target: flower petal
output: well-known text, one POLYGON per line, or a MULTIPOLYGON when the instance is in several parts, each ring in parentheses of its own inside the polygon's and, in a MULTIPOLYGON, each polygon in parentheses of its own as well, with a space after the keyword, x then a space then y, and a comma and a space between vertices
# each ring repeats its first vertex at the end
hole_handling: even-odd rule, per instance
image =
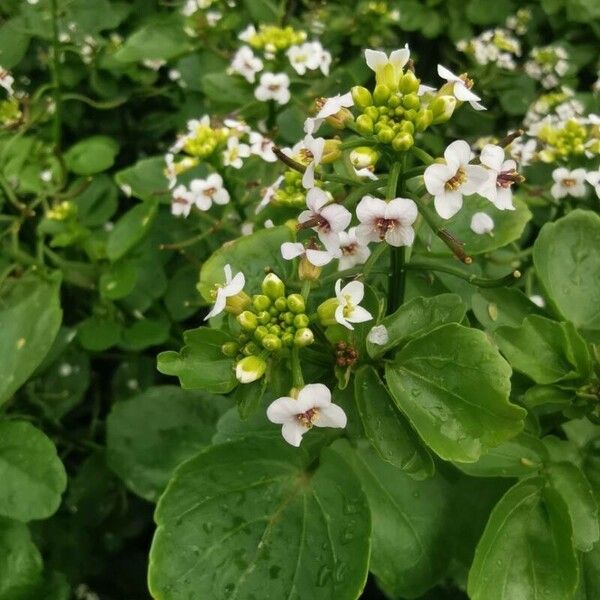
POLYGON ((429 166, 426 169, 423 176, 425 185, 427 190, 430 194, 435 195, 442 193, 444 191, 446 182, 454 176, 456 169, 452 169, 446 164, 437 163, 429 166))
MULTIPOLYGON (((356 214, 361 223, 371 223, 372 221, 385 215, 386 206, 386 202, 380 199, 369 196, 364 196, 356 207, 356 214)), ((358 228, 357 230, 357 236, 358 234, 358 228)))
POLYGON ((335 203, 333 203, 321 209, 321 214, 328 222, 332 231, 336 232, 343 231, 349 226, 352 218, 352 214, 345 207, 335 203))
POLYGON ((456 98, 461 101, 468 101, 468 102, 481 100, 482 99, 466 87, 462 81, 458 81, 454 85, 453 91, 456 98))
POLYGON ((364 285, 361 281, 354 280, 345 285, 341 290, 341 295, 345 297, 349 296, 352 303, 355 304, 359 304, 364 297, 364 285))
POLYGON ((226 297, 223 292, 223 288, 220 288, 217 292, 217 296, 214 304, 211 310, 204 318, 205 321, 221 313, 225 309, 226 303, 226 297))
POLYGON ((410 225, 417 219, 418 211, 416 204, 413 200, 404 198, 396 198, 387 203, 385 218, 392 219, 400 221, 403 225, 410 225))
POLYGON ((467 178, 465 182, 460 187, 460 192, 465 195, 469 195, 477 192, 489 179, 489 171, 483 167, 478 165, 465 165, 464 168, 467 178))
POLYGON ((463 81, 448 69, 438 63, 437 68, 437 72, 439 76, 447 81, 463 81))
POLYGON ((347 317, 347 320, 353 323, 359 323, 368 321, 374 319, 371 313, 363 307, 359 306, 355 306, 350 316, 347 317))
POLYGON ((335 310, 335 320, 341 325, 351 330, 355 328, 347 321, 344 315, 344 307, 341 303, 335 310))
POLYGON ((268 419, 273 423, 278 424, 282 424, 294 418, 298 414, 297 407, 297 401, 293 398, 284 396, 273 401, 268 407, 266 413, 268 419))
POLYGON ((365 59, 368 67, 374 71, 384 66, 388 61, 387 55, 384 52, 370 49, 365 49, 365 59))
POLYGON ((298 394, 298 401, 304 406, 305 404, 309 408, 322 408, 331 404, 331 392, 327 386, 321 383, 314 383, 310 384, 306 384, 298 394))
POLYGON ((464 166, 468 164, 471 159, 472 153, 470 146, 465 140, 457 140, 449 144, 444 153, 444 156, 449 166, 450 165, 464 166))
POLYGON ((502 147, 492 144, 486 144, 483 148, 480 155, 480 160, 482 164, 496 172, 500 172, 502 170, 505 154, 504 150, 502 147))
POLYGON ((309 429, 297 420, 293 421, 289 421, 283 424, 282 429, 282 435, 285 441, 291 445, 297 447, 301 445, 302 437, 309 429))
POLYGON ((450 191, 448 192, 444 192, 435 196, 434 200, 434 204, 436 211, 441 218, 448 219, 455 215, 461 208, 463 203, 462 194, 458 191, 450 191))
POLYGON ((229 284, 224 288, 222 288, 224 293, 226 297, 233 296, 241 292, 245 284, 245 277, 242 272, 238 272, 233 278, 229 284))
POLYGON ((334 257, 330 252, 322 250, 308 249, 306 251, 306 257, 309 262, 314 266, 321 267, 329 263, 334 257))
POLYGON ((347 417, 343 409, 337 405, 333 403, 319 411, 318 415, 314 421, 314 425, 317 427, 321 427, 344 428, 347 423, 347 417))
POLYGON ((389 61, 396 69, 401 69, 405 66, 408 61, 410 57, 410 51, 407 43, 404 48, 392 51, 389 57, 389 61))
POLYGON ((387 231, 385 237, 386 242, 391 245, 396 247, 405 246, 410 246, 414 243, 415 235, 414 229, 410 225, 402 226, 402 225, 387 231))
POLYGON ((302 243, 296 242, 295 243, 289 242, 282 243, 280 248, 282 257, 286 260, 291 260, 300 256, 305 253, 305 249, 302 243))

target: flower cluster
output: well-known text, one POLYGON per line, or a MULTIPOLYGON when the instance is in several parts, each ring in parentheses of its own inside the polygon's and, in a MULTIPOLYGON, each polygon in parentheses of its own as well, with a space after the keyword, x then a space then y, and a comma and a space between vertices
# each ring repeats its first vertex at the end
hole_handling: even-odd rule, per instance
POLYGON ((9 127, 19 122, 22 116, 19 100, 14 89, 14 77, 8 70, 0 66, 0 86, 4 91, 7 97, 0 99, 0 125, 9 127))
POLYGON ((534 79, 539 80, 545 88, 549 89, 558 86, 562 77, 569 71, 569 56, 567 52, 562 46, 552 46, 538 47, 532 49, 529 56, 529 60, 525 63, 524 67, 527 74, 534 79))
POLYGON ((520 41, 509 31, 503 28, 498 28, 491 30, 486 30, 474 38, 468 41, 462 40, 457 43, 457 49, 469 55, 480 65, 494 64, 500 68, 508 70, 514 70, 517 66, 516 59, 521 56, 522 49, 520 41))

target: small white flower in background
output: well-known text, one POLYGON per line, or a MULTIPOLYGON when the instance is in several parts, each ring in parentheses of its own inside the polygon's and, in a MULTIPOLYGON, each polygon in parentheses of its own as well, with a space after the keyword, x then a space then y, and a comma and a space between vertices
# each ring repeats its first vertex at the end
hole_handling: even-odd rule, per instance
POLYGON ((357 227, 351 227, 347 232, 343 231, 339 233, 339 246, 341 253, 338 269, 343 270, 354 267, 356 265, 365 263, 369 257, 371 252, 367 245, 361 244, 358 240, 356 232, 357 227))
POLYGON ((392 51, 388 58, 385 52, 369 49, 365 49, 365 57, 368 67, 375 72, 376 76, 377 82, 380 83, 379 79, 384 76, 384 72, 389 65, 393 78, 397 81, 402 74, 403 67, 406 65, 410 57, 410 51, 407 43, 404 48, 392 51))
POLYGON ((243 31, 238 34, 238 38, 242 41, 249 42, 257 33, 256 29, 254 25, 250 24, 243 31))
POLYGON ((453 93, 457 100, 468 102, 472 108, 479 111, 487 109, 478 102, 482 99, 472 92, 470 88, 472 84, 468 78, 464 79, 456 75, 444 66, 438 64, 437 70, 440 77, 444 79, 449 83, 454 83, 453 89, 453 93))
POLYGON ((417 93, 418 97, 428 93, 432 93, 437 91, 437 88, 428 85, 422 84, 420 84, 417 93))
POLYGON ((345 428, 347 421, 346 415, 341 407, 331 402, 331 392, 324 384, 307 384, 299 391, 297 399, 290 397, 281 397, 272 402, 267 409, 267 418, 273 423, 282 425, 282 435, 286 442, 296 447, 300 446, 304 434, 314 426, 322 427, 345 428))
POLYGON ((600 169, 599 171, 591 172, 587 173, 585 178, 588 183, 593 186, 598 197, 600 198, 600 169))
POLYGON ((321 70, 322 74, 326 76, 329 75, 329 71, 332 60, 330 52, 323 48, 323 47, 319 41, 310 42, 314 56, 316 56, 317 68, 321 70))
POLYGON ((242 291, 245 284, 245 278, 243 273, 239 272, 233 277, 231 266, 228 264, 224 266, 225 284, 217 288, 215 302, 213 307, 209 313, 205 316, 204 321, 219 314, 224 310, 226 306, 227 298, 237 295, 242 291))
POLYGON ((34 5, 38 3, 40 1, 38 0, 27 0, 29 4, 34 5))
POLYGON ((357 240, 364 245, 370 242, 379 242, 384 240, 389 244, 396 247, 413 245, 415 233, 412 227, 418 215, 417 205, 411 199, 399 198, 387 201, 365 195, 358 204, 356 211, 360 224, 356 229, 357 240))
POLYGON ((330 249, 321 250, 310 245, 306 247, 301 242, 284 242, 281 246, 281 251, 282 257, 286 260, 291 260, 298 257, 305 256, 309 263, 317 267, 321 267, 329 263, 335 258, 339 257, 339 252, 334 249, 328 250, 330 249))
POLYGON ((509 149, 511 156, 523 166, 528 166, 535 156, 537 148, 537 140, 533 139, 523 142, 519 139, 512 141, 509 149))
POLYGON ((427 167, 424 173, 424 181, 428 192, 434 196, 434 204, 437 212, 443 219, 448 219, 455 215, 461 208, 463 203, 463 195, 469 195, 477 192, 481 186, 487 181, 489 176, 487 170, 481 166, 469 164, 472 154, 469 144, 461 139, 451 143, 444 152, 445 163, 435 163, 427 167))
POLYGON ((166 64, 166 61, 162 59, 146 59, 142 61, 142 64, 146 67, 152 70, 157 71, 163 66, 166 64))
POLYGON ((230 199, 229 192, 224 188, 222 177, 217 173, 213 173, 205 179, 194 179, 190 184, 190 190, 192 194, 194 202, 198 209, 204 211, 208 211, 211 207, 213 203, 220 205, 224 205, 228 203, 230 199))
POLYGON ((218 11, 207 11, 205 15, 206 16, 207 24, 211 27, 215 27, 222 17, 222 13, 218 11))
POLYGON ((514 210, 515 208, 512 202, 512 184, 521 182, 524 179, 518 174, 516 162, 513 159, 505 160, 505 152, 502 147, 492 144, 486 144, 483 148, 480 155, 480 160, 483 165, 489 169, 489 179, 479 188, 478 193, 494 204, 494 206, 500 210, 514 210))
POLYGON ((250 83, 254 83, 258 72, 262 71, 263 67, 263 63, 261 59, 255 56, 252 50, 249 46, 242 46, 236 53, 233 58, 230 66, 230 70, 241 75, 250 83))
POLYGON ((267 162, 275 162, 278 160, 273 150, 273 144, 272 140, 264 136, 260 132, 251 131, 249 134, 250 152, 260 157, 267 162))
POLYGON ((266 219, 263 224, 265 228, 272 228, 275 226, 273 221, 270 219, 266 219))
POLYGON ((250 222, 244 222, 241 226, 240 230, 242 234, 242 235, 246 236, 252 234, 254 230, 254 223, 250 222))
POLYGON ((306 42, 300 45, 293 45, 286 51, 286 55, 288 58, 293 69, 300 75, 304 75, 307 70, 314 70, 318 68, 319 62, 319 56, 310 42, 306 42))
POLYGON ((226 166, 231 166, 239 170, 243 165, 242 158, 246 158, 250 156, 250 147, 246 144, 240 143, 238 137, 232 136, 227 141, 227 146, 223 153, 223 164, 226 166))
POLYGON ((175 216, 182 216, 186 217, 189 216, 191 210, 195 203, 194 194, 183 185, 178 185, 172 192, 171 213, 175 216))
POLYGON ((585 184, 586 176, 586 172, 582 167, 571 171, 563 167, 555 169, 552 173, 552 177, 555 182, 551 189, 551 195, 556 199, 560 199, 566 196, 579 197, 583 197, 586 192, 585 184))
POLYGON ((251 132, 251 128, 244 121, 232 118, 225 118, 223 124, 224 122, 225 127, 236 132, 240 134, 248 134, 251 132))
POLYGON ((53 175, 51 169, 47 169, 40 172, 40 178, 43 182, 48 183, 52 181, 52 179, 53 175))
POLYGON ((529 295, 529 300, 537 306, 541 308, 545 308, 545 301, 543 297, 539 295, 531 295, 530 297, 529 295))
POLYGON ((304 125, 304 132, 312 135, 320 126, 326 118, 334 115, 339 112, 342 108, 348 108, 354 105, 351 93, 349 92, 345 94, 338 94, 335 96, 326 99, 315 116, 311 118, 307 118, 304 125))
POLYGON ((290 81, 288 75, 284 73, 275 74, 270 72, 266 72, 261 74, 259 85, 254 92, 255 97, 260 101, 264 102, 272 100, 281 105, 287 104, 291 97, 289 89, 290 81))
POLYGON ((388 343, 389 339, 389 333, 387 329, 384 325, 377 325, 372 328, 369 332, 367 336, 367 341, 373 344, 382 346, 388 343))
POLYGON ((272 198, 276 192, 279 188, 284 178, 283 176, 279 176, 273 183, 264 190, 263 195, 260 202, 257 206, 255 212, 257 214, 270 204, 272 198))
POLYGON ((306 197, 307 210, 301 212, 298 218, 298 222, 306 228, 311 228, 318 233, 320 239, 327 248, 339 247, 338 241, 340 232, 344 231, 350 223, 352 216, 350 212, 344 207, 338 204, 331 202, 331 196, 321 189, 314 187, 309 190, 306 197))
POLYGON ((351 281, 342 288, 342 279, 337 279, 335 286, 336 297, 339 303, 335 311, 335 318, 338 323, 351 330, 354 329, 351 323, 360 323, 368 321, 373 318, 370 312, 359 305, 364 297, 364 284, 359 281, 351 281))
POLYGON ((14 78, 9 71, 0 66, 0 87, 4 88, 10 96, 14 95, 13 84, 14 86, 14 78))
POLYGON ((316 166, 318 166, 322 160, 325 144, 325 138, 315 138, 310 135, 307 135, 302 142, 303 147, 300 151, 300 153, 309 160, 302 178, 302 184, 306 190, 313 188, 315 179, 314 175, 316 166))
POLYGON ((493 231, 494 227, 494 222, 492 218, 487 214, 483 212, 478 212, 472 215, 470 226, 471 230, 475 233, 479 235, 485 234, 489 234, 493 231))

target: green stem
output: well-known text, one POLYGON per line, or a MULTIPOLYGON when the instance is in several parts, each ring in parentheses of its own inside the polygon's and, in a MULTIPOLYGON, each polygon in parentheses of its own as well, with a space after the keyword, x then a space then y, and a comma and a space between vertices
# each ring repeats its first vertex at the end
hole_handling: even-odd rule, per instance
POLYGON ((377 143, 373 140, 367 140, 363 138, 355 139, 344 142, 339 145, 339 149, 343 150, 344 149, 349 149, 357 147, 374 145, 377 143))
POLYGON ((299 357, 299 348, 296 346, 294 346, 291 351, 291 362, 292 380, 292 384, 294 388, 301 388, 304 386, 304 382, 301 365, 299 357))
POLYGON ((466 273, 458 267, 454 267, 450 265, 432 265, 426 262, 421 262, 417 260, 405 265, 405 269, 410 270, 424 270, 435 271, 449 274, 460 278, 475 286, 484 288, 499 287, 515 283, 522 275, 520 271, 515 270, 505 276, 495 279, 485 278, 472 274, 466 273))
MULTIPOLYGON (((403 268, 405 260, 404 247, 392 247, 390 250, 390 268, 388 278, 388 307, 390 312, 394 312, 400 303, 400 294, 403 293, 403 268)), ((386 191, 386 199, 390 200, 396 197, 400 178, 400 174, 404 171, 404 167, 406 163, 406 154, 404 154, 401 161, 394 162, 391 168, 386 191)))
POLYGON ((344 206, 350 209, 354 206, 354 203, 361 199, 367 192, 371 191, 375 191, 380 188, 385 186, 387 182, 387 177, 383 177, 376 181, 370 181, 356 188, 349 193, 346 197, 343 202, 344 206))
POLYGON ((311 285, 311 281, 309 280, 303 280, 301 290, 301 294, 305 302, 305 304, 308 299, 308 297, 310 293, 311 285))
POLYGON ((411 151, 418 159, 426 165, 429 165, 435 162, 435 159, 428 153, 420 148, 416 146, 412 146, 411 151))
POLYGON ((58 15, 57 0, 50 0, 51 13, 52 17, 52 58, 51 65, 55 107, 53 126, 53 138, 56 151, 59 155, 62 143, 62 107, 61 86, 60 43, 59 38, 58 15))
POLYGON ((194 214, 197 214, 200 219, 209 224, 216 230, 221 229, 233 235, 238 236, 239 232, 236 228, 225 223, 223 219, 219 220, 212 217, 204 211, 197 210, 194 214))

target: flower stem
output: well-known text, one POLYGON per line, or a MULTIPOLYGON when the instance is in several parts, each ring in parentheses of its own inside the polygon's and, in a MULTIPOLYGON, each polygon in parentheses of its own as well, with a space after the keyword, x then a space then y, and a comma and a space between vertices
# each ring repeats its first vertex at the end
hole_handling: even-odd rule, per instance
POLYGON ((435 162, 435 159, 428 153, 420 148, 416 146, 412 146, 410 150, 418 159, 426 165, 429 165, 435 162))
POLYGON ((294 388, 302 388, 304 385, 304 381, 303 377, 302 370, 299 358, 299 347, 294 346, 291 351, 291 362, 292 380, 292 384, 294 388))
POLYGON ((522 275, 520 271, 514 270, 505 276, 495 279, 486 278, 480 277, 474 274, 465 273, 460 267, 456 267, 449 265, 439 265, 417 260, 405 265, 405 268, 411 270, 424 270, 435 271, 449 274, 460 278, 475 286, 486 288, 499 287, 515 283, 522 275))
MULTIPOLYGON (((392 247, 390 254, 390 269, 388 279, 388 309, 390 313, 395 311, 401 302, 404 291, 404 285, 405 273, 404 269, 405 259, 405 247, 392 247)), ((402 160, 393 163, 388 180, 388 185, 386 191, 386 199, 390 200, 396 197, 401 173, 405 170, 406 160, 406 154, 403 154, 402 160)))

